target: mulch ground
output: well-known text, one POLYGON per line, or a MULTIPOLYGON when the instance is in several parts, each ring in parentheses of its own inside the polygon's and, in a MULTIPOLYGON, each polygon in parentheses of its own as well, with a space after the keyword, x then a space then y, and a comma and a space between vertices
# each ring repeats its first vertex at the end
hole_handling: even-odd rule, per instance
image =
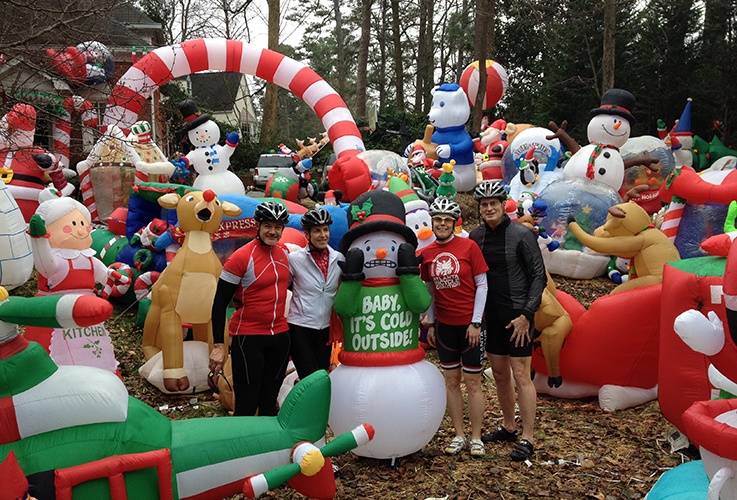
MULTIPOLYGON (((332 460, 339 468, 336 478, 338 499, 522 499, 550 498, 563 499, 642 499, 663 472, 687 460, 699 458, 694 448, 677 453, 672 453, 665 435, 671 425, 661 414, 657 401, 636 408, 610 413, 601 410, 596 399, 566 400, 539 395, 536 425, 536 452, 529 464, 512 462, 508 457, 513 444, 488 445, 486 458, 473 460, 467 452, 457 457, 447 457, 442 450, 453 435, 452 425, 446 416, 435 437, 423 450, 401 459, 393 466, 387 461, 363 458, 347 453, 332 460)), ((141 330, 132 324, 133 309, 123 313, 120 306, 109 323, 125 383, 130 393, 173 419, 226 415, 225 411, 209 392, 191 396, 166 396, 145 382, 136 371, 143 362, 140 351, 141 330)), ((559 288, 574 296, 587 307, 597 298, 609 292, 615 285, 604 278, 583 281, 554 276, 559 288)), ((495 429, 502 420, 493 383, 485 379, 483 388, 487 396, 485 432, 495 429)), ((305 498, 287 486, 282 486, 264 497, 291 499, 305 498)), ((438 362, 434 351, 428 351, 428 360, 438 362)))

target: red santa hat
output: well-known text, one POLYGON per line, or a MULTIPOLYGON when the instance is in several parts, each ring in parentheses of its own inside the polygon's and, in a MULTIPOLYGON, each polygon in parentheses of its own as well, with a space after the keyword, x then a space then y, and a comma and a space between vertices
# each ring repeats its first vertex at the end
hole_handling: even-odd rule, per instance
POLYGON ((12 129, 19 131, 32 131, 35 129, 36 119, 36 112, 34 107, 28 104, 20 103, 13 106, 6 116, 7 122, 12 129))
POLYGON ((505 120, 501 119, 497 119, 497 120, 493 122, 489 127, 494 128, 500 131, 504 131, 507 127, 507 123, 505 120))

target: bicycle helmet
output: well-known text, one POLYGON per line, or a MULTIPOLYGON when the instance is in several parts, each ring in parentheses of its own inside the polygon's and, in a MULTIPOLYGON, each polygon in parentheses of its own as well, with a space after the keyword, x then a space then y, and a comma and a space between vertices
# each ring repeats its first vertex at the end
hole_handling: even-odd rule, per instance
POLYGON ((256 209, 254 215, 254 219, 259 223, 268 221, 277 222, 284 224, 288 221, 289 214, 285 206, 277 202, 267 201, 260 204, 256 209))
POLYGON ((429 212, 431 217, 438 215, 450 215, 457 221, 462 215, 460 206, 452 199, 444 197, 437 197, 432 203, 429 208, 429 212))
POLYGON ((497 198, 503 201, 508 198, 508 194, 502 183, 495 181, 483 181, 473 191, 474 198, 478 201, 487 198, 497 198))
POLYGON ((302 228, 306 230, 312 227, 323 225, 331 225, 333 221, 330 213, 325 209, 321 207, 317 207, 308 211, 302 216, 301 221, 302 228))

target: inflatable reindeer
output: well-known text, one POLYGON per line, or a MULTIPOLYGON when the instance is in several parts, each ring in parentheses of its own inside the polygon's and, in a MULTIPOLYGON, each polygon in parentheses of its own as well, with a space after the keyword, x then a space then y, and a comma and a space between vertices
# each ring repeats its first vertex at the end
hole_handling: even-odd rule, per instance
POLYGON ((241 209, 229 202, 221 202, 211 190, 199 192, 188 191, 181 197, 176 193, 169 193, 160 197, 158 201, 163 208, 176 209, 179 226, 185 234, 183 245, 152 288, 152 302, 144 325, 143 342, 144 355, 147 361, 161 350, 163 358, 163 374, 164 386, 168 392, 179 392, 187 390, 190 384, 184 365, 182 323, 191 323, 195 340, 206 342, 212 348, 211 310, 217 283, 222 266, 212 247, 211 236, 217 231, 224 216, 235 217, 241 213, 241 209))

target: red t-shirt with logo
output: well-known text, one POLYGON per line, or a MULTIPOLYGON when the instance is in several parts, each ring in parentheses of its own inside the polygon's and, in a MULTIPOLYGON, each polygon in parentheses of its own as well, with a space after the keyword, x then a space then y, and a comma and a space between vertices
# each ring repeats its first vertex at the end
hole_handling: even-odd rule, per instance
POLYGON ((469 324, 472 320, 476 288, 474 276, 486 273, 488 267, 479 247, 475 242, 469 239, 455 236, 448 243, 441 244, 436 241, 421 250, 420 254, 423 258, 420 268, 422 280, 431 282, 435 288, 434 299, 436 320, 449 325, 462 325, 469 324))

